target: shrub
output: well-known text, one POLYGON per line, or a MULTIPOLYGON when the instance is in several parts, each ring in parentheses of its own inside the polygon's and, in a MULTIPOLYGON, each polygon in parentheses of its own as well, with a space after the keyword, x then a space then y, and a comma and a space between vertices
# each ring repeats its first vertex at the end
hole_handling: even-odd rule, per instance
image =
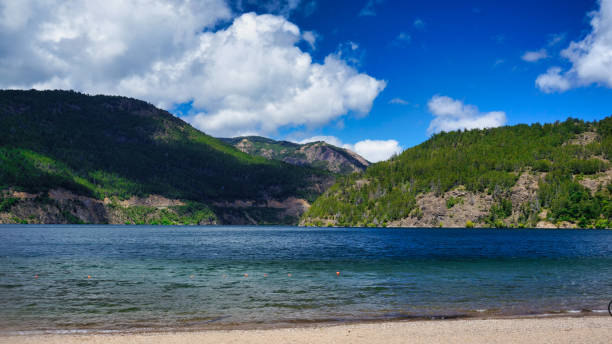
POLYGON ((609 222, 605 219, 599 219, 595 224, 595 228, 599 229, 603 229, 608 228, 609 224, 609 222))
POLYGON ((450 197, 450 198, 446 200, 446 205, 448 209, 452 208, 453 207, 457 204, 463 204, 463 199, 459 197, 450 197))

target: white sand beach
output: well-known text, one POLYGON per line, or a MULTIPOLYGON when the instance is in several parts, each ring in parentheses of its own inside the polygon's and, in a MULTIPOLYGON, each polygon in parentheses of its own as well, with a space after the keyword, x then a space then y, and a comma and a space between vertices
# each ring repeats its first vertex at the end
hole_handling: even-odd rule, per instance
POLYGON ((612 342, 612 317, 607 316, 567 317, 543 318, 447 320, 348 324, 336 326, 291 328, 260 330, 241 330, 123 334, 51 335, 29 335, 0 337, 0 343, 25 344, 79 344, 83 343, 134 344, 237 343, 269 344, 286 343, 382 343, 388 344, 397 343, 481 343, 485 344, 502 343, 598 343, 607 344, 612 342))

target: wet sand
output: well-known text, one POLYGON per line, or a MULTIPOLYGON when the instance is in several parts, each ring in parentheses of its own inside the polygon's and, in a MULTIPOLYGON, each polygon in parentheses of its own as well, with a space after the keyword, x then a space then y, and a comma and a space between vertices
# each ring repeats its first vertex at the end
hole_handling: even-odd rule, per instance
POLYGON ((481 343, 610 343, 612 339, 612 316, 590 316, 583 317, 530 318, 507 319, 477 319, 422 321, 406 321, 339 325, 335 326, 271 329, 263 330, 243 330, 184 332, 96 334, 63 334, 0 336, 0 343, 68 344, 87 343, 135 344, 176 343, 245 343, 266 344, 289 343, 481 343))

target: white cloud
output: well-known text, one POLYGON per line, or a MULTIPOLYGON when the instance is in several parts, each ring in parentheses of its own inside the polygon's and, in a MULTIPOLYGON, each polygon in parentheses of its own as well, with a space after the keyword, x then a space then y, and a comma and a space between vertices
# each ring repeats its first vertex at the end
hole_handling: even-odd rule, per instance
MULTIPOLYGON (((359 72, 341 56, 333 54, 324 59, 324 63, 313 63, 311 56, 296 46, 301 39, 311 42, 309 36, 283 17, 250 13, 239 16, 225 29, 211 31, 215 24, 233 19, 231 12, 223 0, 148 0, 134 1, 112 0, 101 1, 87 0, 74 2, 25 0, 2 2, 0 7, 0 88, 74 89, 90 93, 118 94, 143 99, 168 110, 176 104, 193 101, 194 111, 187 119, 195 126, 213 135, 232 136, 248 133, 269 134, 284 126, 319 126, 340 118, 350 112, 368 113, 374 100, 387 84, 359 72)), ((292 7, 300 1, 289 1, 287 6, 292 7)))
POLYGON ((344 148, 352 151, 360 155, 370 162, 377 162, 389 159, 392 155, 401 153, 402 149, 396 140, 372 140, 368 139, 357 142, 354 144, 343 143, 341 140, 334 136, 317 136, 299 141, 298 143, 303 144, 312 142, 323 141, 335 146, 344 148))
POLYGON ((313 31, 304 31, 302 34, 302 39, 308 43, 310 44, 311 49, 315 50, 316 46, 317 34, 313 31))
POLYGON ((536 82, 537 87, 546 93, 551 93, 557 91, 563 92, 571 88, 570 81, 561 74, 561 68, 557 67, 552 67, 548 69, 546 74, 542 74, 537 77, 536 82))
MULTIPOLYGON (((302 126, 313 127, 322 125, 339 118, 351 111, 364 114, 370 111, 373 101, 384 88, 386 83, 358 72, 337 55, 326 56, 323 64, 312 63, 310 55, 299 50, 294 44, 300 39, 299 29, 282 18, 264 15, 245 14, 234 21, 233 25, 225 30, 202 35, 204 52, 196 54, 195 59, 173 65, 164 73, 173 74, 176 65, 201 66, 204 70, 200 78, 189 84, 197 84, 199 89, 182 89, 179 94, 192 94, 195 107, 206 110, 189 117, 190 122, 206 132, 219 136, 235 136, 249 133, 268 134, 274 133, 279 127, 292 126, 302 126)), ((187 68, 185 78, 189 80, 191 73, 187 68)), ((156 88, 145 92, 155 92, 156 88)))
POLYGON ((545 48, 544 50, 543 48, 537 51, 528 51, 523 54, 521 58, 523 60, 527 62, 536 62, 542 59, 544 59, 548 58, 548 53, 545 48))
POLYGON ((0 87, 29 88, 69 87, 94 93, 103 92, 118 93, 113 87, 123 78, 130 75, 138 75, 149 71, 155 62, 177 59, 181 53, 198 42, 194 33, 209 28, 220 21, 230 19, 231 12, 222 0, 186 1, 173 0, 159 1, 127 1, 119 0, 97 1, 21 0, 17 1, 1 1, 0 9, 0 87))
POLYGON ((399 154, 403 151, 396 140, 371 140, 367 139, 358 142, 353 145, 353 151, 354 151, 365 158, 371 162, 377 162, 389 159, 389 158, 395 154, 399 154))
POLYGON ((465 105, 462 101, 453 99, 446 96, 435 95, 429 100, 428 105, 429 110, 435 117, 430 123, 428 130, 429 134, 445 131, 452 131, 460 129, 489 128, 503 126, 506 122, 506 116, 505 112, 496 111, 485 113, 479 112, 478 108, 472 105, 465 105))
POLYGON ((600 0, 600 10, 590 13, 592 31, 582 40, 578 42, 573 42, 560 54, 572 63, 572 67, 565 72, 559 67, 550 68, 546 74, 540 75, 536 80, 536 85, 544 92, 550 93, 555 91, 562 92, 574 87, 597 84, 612 88, 612 0, 600 0))

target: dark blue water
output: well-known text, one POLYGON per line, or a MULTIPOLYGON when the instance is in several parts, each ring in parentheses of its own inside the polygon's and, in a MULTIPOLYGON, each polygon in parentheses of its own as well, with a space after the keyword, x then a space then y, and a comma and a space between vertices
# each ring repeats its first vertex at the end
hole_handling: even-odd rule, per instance
POLYGON ((612 231, 548 230, 414 229, 310 229, 290 227, 156 227, 119 226, 0 226, 0 331, 95 329, 127 330, 142 328, 207 328, 274 325, 292 323, 447 316, 476 316, 603 312, 612 297, 612 231))

